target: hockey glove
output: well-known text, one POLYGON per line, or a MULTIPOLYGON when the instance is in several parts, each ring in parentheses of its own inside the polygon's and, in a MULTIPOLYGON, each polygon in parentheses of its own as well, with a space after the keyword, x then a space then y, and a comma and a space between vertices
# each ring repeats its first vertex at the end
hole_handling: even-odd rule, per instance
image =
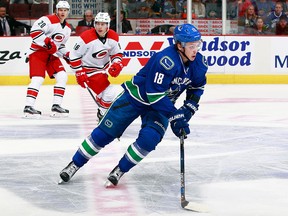
POLYGON ((84 83, 87 82, 85 83, 89 83, 88 77, 85 70, 79 70, 78 72, 77 70, 75 74, 77 82, 82 88, 86 88, 84 83))
POLYGON ((70 65, 70 57, 69 56, 70 52, 68 52, 64 55, 63 56, 64 61, 65 60, 68 65, 70 65))
POLYGON ((46 38, 44 41, 46 49, 47 47, 47 52, 50 54, 55 54, 53 53, 57 52, 57 47, 51 38, 47 37, 46 38))
POLYGON ((181 110, 182 110, 187 121, 189 122, 191 118, 195 113, 198 109, 199 105, 195 102, 191 100, 186 100, 185 102, 184 100, 184 105, 178 109, 181 110))
POLYGON ((111 76, 113 77, 117 77, 120 73, 123 68, 123 66, 122 62, 118 61, 120 62, 114 62, 110 67, 108 71, 111 76))
POLYGON ((182 136, 184 131, 184 135, 186 135, 190 134, 190 131, 188 122, 186 118, 185 117, 184 111, 180 109, 177 109, 169 119, 170 125, 171 123, 171 128, 174 134, 178 137, 182 136))

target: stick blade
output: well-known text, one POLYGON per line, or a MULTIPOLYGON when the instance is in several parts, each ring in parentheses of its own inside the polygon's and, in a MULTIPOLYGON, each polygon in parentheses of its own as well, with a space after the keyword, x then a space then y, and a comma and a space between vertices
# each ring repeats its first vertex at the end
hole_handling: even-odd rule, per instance
POLYGON ((206 205, 194 202, 189 202, 185 200, 186 201, 181 202, 181 205, 183 209, 191 211, 197 212, 201 213, 199 212, 205 213, 209 212, 209 210, 207 206, 206 205))

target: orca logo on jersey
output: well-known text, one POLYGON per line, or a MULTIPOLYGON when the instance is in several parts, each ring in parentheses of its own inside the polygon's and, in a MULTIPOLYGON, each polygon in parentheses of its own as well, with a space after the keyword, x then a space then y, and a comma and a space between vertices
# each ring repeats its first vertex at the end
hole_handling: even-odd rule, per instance
POLYGON ((104 49, 105 50, 99 50, 101 51, 92 54, 92 57, 97 59, 101 59, 104 58, 108 53, 109 55, 108 50, 104 49))
POLYGON ((56 42, 62 42, 64 40, 65 36, 66 35, 59 33, 55 33, 57 34, 54 34, 50 37, 56 42))

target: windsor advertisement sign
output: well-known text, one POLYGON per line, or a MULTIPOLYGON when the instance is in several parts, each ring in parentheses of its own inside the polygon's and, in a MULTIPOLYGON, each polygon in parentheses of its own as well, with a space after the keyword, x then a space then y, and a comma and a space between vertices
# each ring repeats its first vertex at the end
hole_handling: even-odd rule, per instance
MULTIPOLYGON (((264 37, 216 36, 204 36, 201 52, 207 59, 209 67, 208 73, 215 74, 288 74, 288 53, 281 45, 288 43, 288 38, 264 37)), ((123 61, 125 66, 121 74, 131 75, 136 73, 149 59, 152 55, 173 43, 173 38, 170 36, 120 36, 120 41, 124 56, 123 61)), ((31 42, 31 37, 2 37, 0 45, 0 75, 28 75, 28 65, 25 61, 27 52, 31 42)), ((77 37, 71 37, 66 45, 70 50, 73 46, 77 37)), ((71 73, 70 67, 64 62, 67 72, 71 73)))

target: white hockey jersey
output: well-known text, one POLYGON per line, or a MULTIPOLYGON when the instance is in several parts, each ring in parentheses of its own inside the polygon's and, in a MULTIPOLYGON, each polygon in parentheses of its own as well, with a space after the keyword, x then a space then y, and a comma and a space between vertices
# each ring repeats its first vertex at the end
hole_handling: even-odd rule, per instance
POLYGON ((56 46, 57 46, 58 50, 56 54, 61 57, 67 53, 68 51, 65 46, 65 45, 69 38, 71 34, 71 28, 69 24, 65 21, 61 25, 59 17, 55 14, 52 15, 42 16, 42 17, 35 21, 35 22, 32 27, 30 33, 31 38, 32 36, 32 43, 30 49, 32 52, 45 49, 44 46, 45 45, 44 41, 46 37, 48 37, 52 39, 56 46))
POLYGON ((75 44, 69 55, 71 67, 74 72, 78 70, 82 70, 82 69, 86 70, 88 75, 91 75, 99 72, 103 73, 109 66, 111 62, 122 61, 123 54, 119 42, 119 37, 117 33, 109 28, 105 38, 99 38, 94 28, 84 32, 80 35, 79 39, 75 44))

